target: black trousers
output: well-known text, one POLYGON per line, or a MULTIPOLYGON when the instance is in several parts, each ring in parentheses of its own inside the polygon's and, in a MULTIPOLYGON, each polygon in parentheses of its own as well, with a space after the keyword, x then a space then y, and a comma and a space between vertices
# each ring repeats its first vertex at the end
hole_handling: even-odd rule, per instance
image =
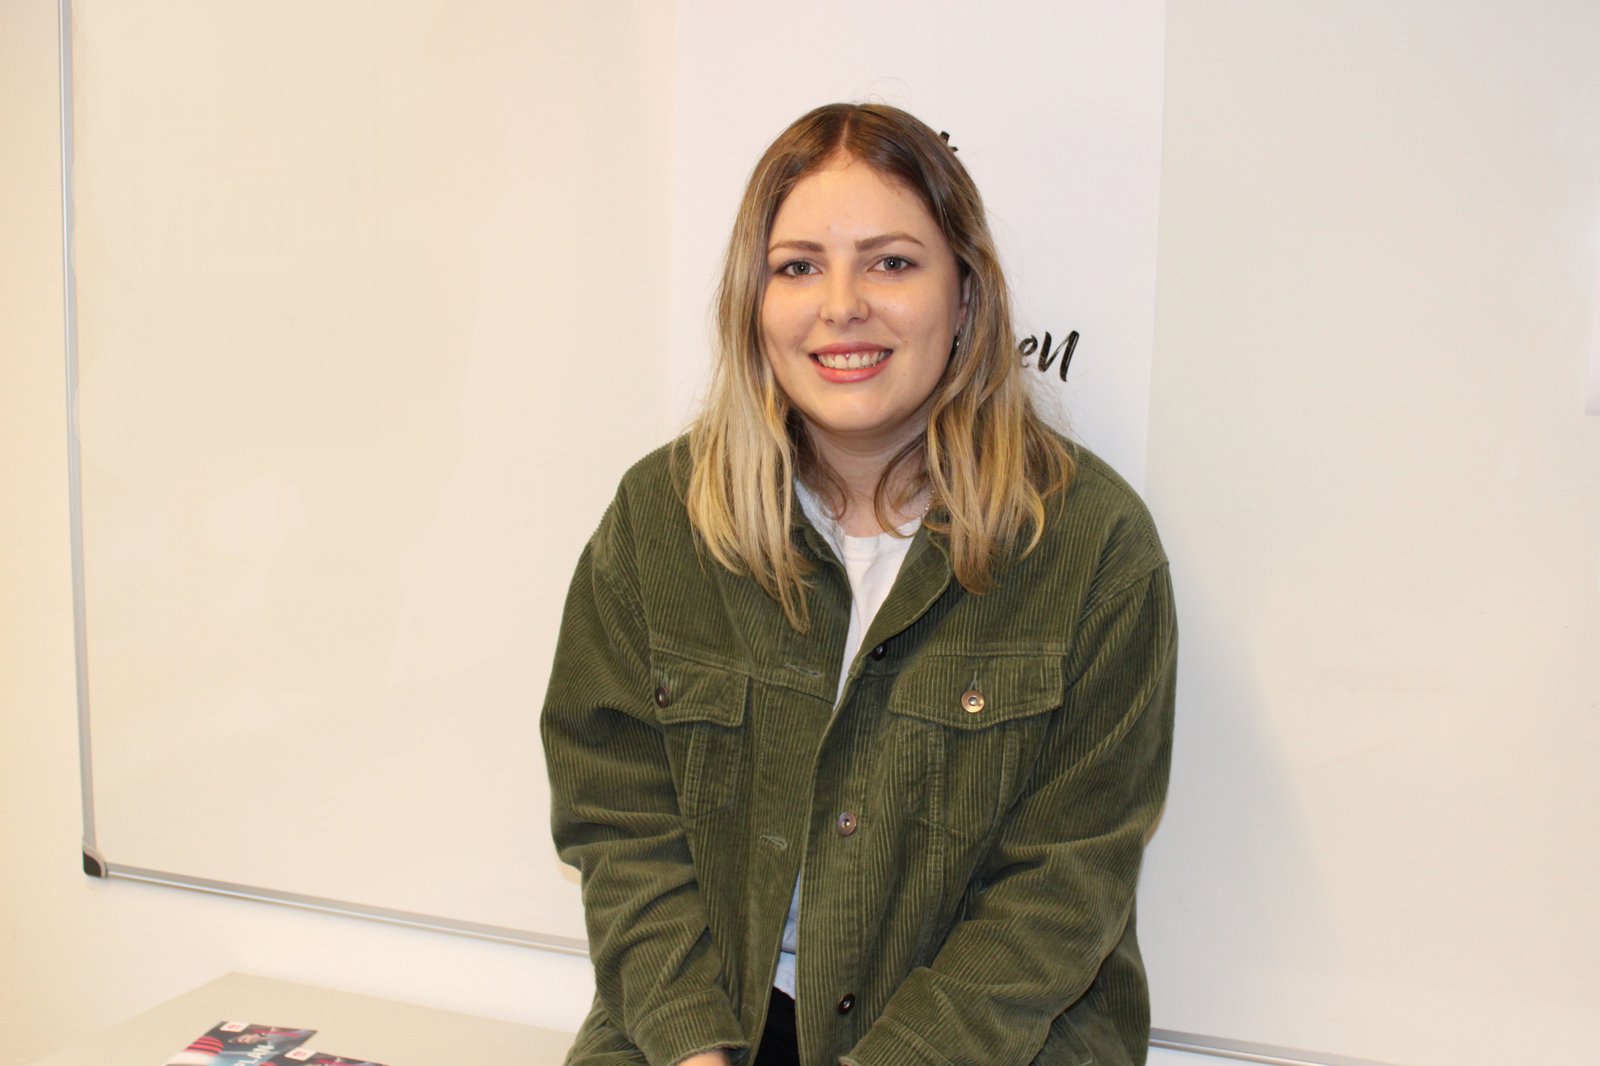
POLYGON ((756 1056, 750 1066, 799 1066, 798 1047, 795 1025, 794 1000, 776 988, 771 990, 769 1011, 756 1056))

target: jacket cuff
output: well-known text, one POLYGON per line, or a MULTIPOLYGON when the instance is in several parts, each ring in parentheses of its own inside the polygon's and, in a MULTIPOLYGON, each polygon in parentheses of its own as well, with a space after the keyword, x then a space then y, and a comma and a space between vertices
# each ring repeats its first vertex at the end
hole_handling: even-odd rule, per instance
POLYGON ((634 1025, 631 1037, 653 1066, 671 1066, 692 1055, 718 1048, 735 1051, 749 1048, 749 1041, 739 1023, 725 994, 719 990, 664 1005, 634 1025))

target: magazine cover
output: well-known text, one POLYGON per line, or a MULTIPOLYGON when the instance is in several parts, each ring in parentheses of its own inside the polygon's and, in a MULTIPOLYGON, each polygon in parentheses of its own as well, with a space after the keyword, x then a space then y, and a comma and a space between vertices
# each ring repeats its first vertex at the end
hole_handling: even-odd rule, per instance
POLYGON ((315 1030, 278 1028, 271 1026, 224 1021, 195 1040, 182 1052, 168 1060, 165 1066, 255 1066, 273 1061, 280 1054, 297 1048, 315 1034, 315 1030))
POLYGON ((302 1047, 287 1051, 270 1060, 270 1066, 293 1064, 297 1066, 385 1066, 382 1064, 362 1059, 353 1059, 339 1056, 302 1047))

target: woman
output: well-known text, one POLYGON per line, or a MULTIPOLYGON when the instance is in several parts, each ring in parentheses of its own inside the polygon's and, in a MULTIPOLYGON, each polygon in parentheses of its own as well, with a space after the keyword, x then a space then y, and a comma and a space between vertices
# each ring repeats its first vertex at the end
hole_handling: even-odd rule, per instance
POLYGON ((718 301, 718 363, 710 400, 685 441, 652 454, 630 471, 576 569, 542 719, 560 856, 580 868, 598 993, 568 1062, 661 1064, 1142 1063, 1148 1036, 1147 998, 1132 914, 1141 849, 1163 802, 1170 740, 1176 632, 1165 560, 1147 513, 1129 488, 1088 452, 1069 448, 1034 415, 1017 360, 1005 285, 976 188, 952 152, 928 127, 893 107, 832 105, 803 116, 768 149, 751 178, 732 235, 718 301))

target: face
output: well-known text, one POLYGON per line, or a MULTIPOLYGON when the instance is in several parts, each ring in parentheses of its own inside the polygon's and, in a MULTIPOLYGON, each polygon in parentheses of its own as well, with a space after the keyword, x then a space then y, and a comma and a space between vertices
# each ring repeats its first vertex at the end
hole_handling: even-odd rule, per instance
POLYGON ((889 458, 925 428, 933 391, 944 373, 953 343, 966 313, 966 290, 954 255, 931 215, 914 193, 858 160, 840 157, 799 181, 776 213, 768 246, 766 288, 760 313, 765 355, 781 388, 803 416, 824 459, 834 464, 845 456, 889 458))

